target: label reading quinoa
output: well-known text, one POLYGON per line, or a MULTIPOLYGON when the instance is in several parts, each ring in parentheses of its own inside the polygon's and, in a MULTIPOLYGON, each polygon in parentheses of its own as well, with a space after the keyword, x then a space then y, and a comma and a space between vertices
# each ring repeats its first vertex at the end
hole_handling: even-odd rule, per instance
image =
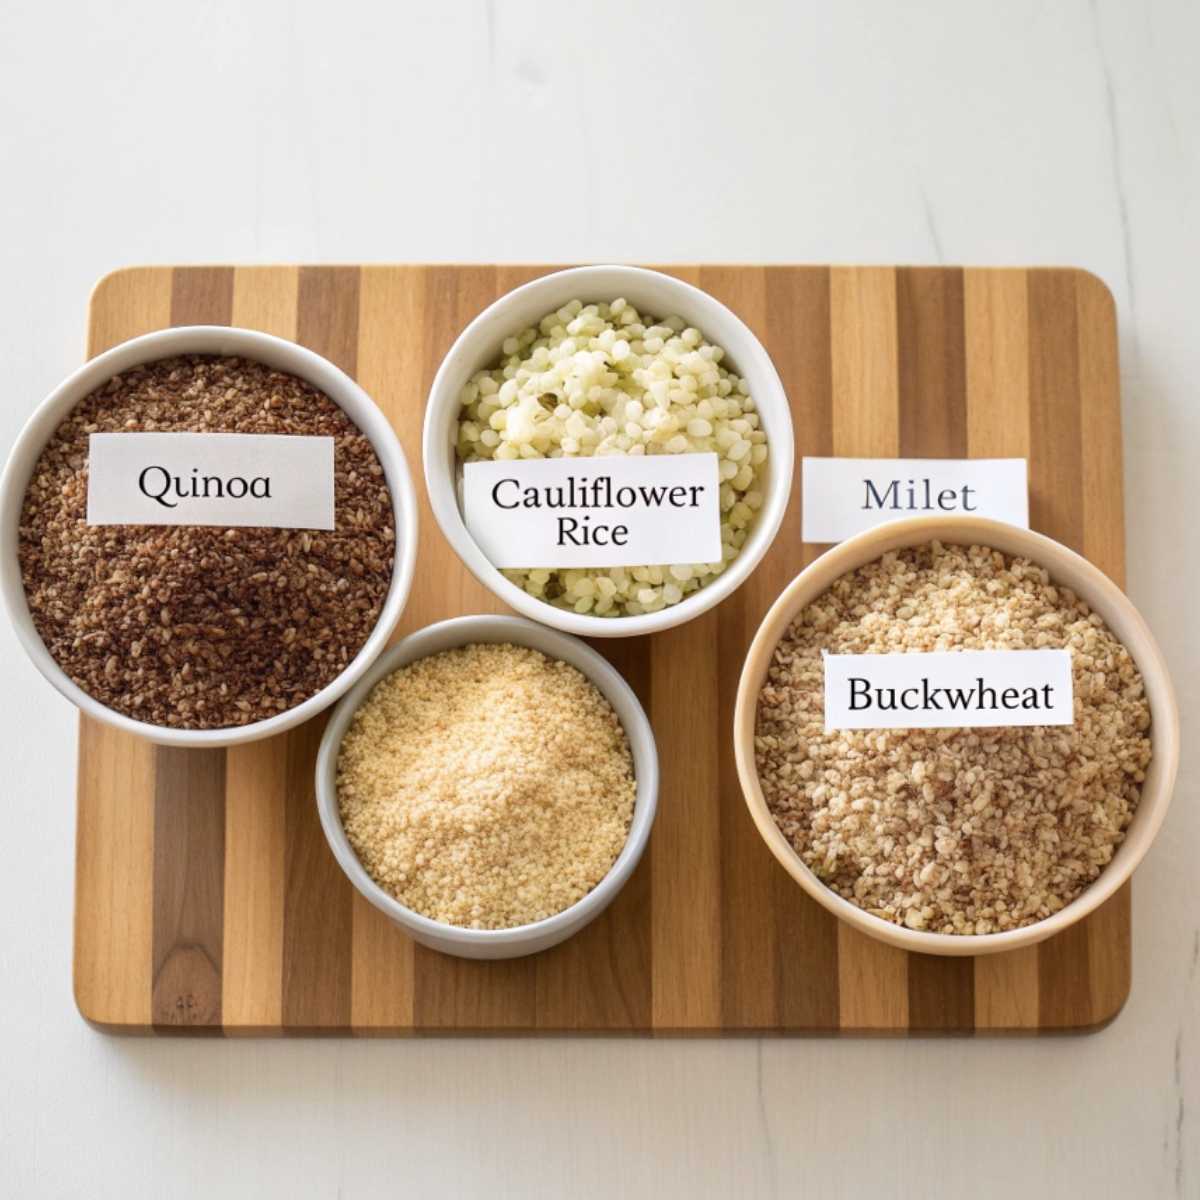
POLYGON ((1058 649, 1033 650, 959 651, 888 654, 823 654, 825 730, 908 728, 947 728, 1073 725, 1074 709, 1070 651, 1058 649))
POLYGON ((92 433, 89 438, 87 524, 257 527, 334 530, 334 438, 326 436, 221 433, 133 432, 129 433, 92 433))
POLYGON ((806 457, 802 459, 803 541, 817 544, 836 543, 888 521, 912 516, 953 514, 986 517, 1028 529, 1028 461, 1021 458, 997 459, 869 459, 806 457))
POLYGON ((466 527, 491 563, 500 568, 578 568, 718 562, 722 557, 718 456, 714 453, 579 457, 471 462, 463 466, 463 505, 466 527))

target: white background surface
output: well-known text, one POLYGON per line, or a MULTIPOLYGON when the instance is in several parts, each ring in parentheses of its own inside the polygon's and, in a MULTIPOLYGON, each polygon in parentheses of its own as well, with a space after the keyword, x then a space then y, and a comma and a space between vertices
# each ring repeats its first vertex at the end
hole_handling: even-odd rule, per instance
POLYGON ((1200 9, 1188 0, 726 3, 220 3, 54 4, 9 0, 0 9, 0 337, 4 386, 0 442, 6 449, 31 407, 81 359, 86 295, 95 278, 121 263, 181 261, 550 260, 1046 263, 1086 265, 1109 281, 1119 304, 1126 432, 1130 589, 1173 660, 1185 721, 1185 755, 1173 811, 1136 881, 1134 990, 1126 1011, 1108 1031, 1088 1039, 983 1041, 518 1041, 401 1043, 116 1041, 91 1032, 75 1014, 69 992, 75 718, 0 630, 6 821, 0 888, 0 1194, 25 1197, 508 1195, 970 1196, 1200 1196, 1200 919, 1197 895, 1196 471, 1200 449, 1197 190, 1200 185, 1200 9))

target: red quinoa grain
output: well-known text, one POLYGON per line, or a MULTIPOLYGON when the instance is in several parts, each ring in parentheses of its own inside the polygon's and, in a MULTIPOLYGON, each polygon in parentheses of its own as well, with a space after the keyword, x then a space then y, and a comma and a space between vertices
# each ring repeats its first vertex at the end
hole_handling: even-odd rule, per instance
POLYGON ((373 447, 338 405, 306 381, 247 359, 190 355, 155 361, 115 377, 76 406, 45 446, 28 485, 21 514, 18 552, 22 579, 34 625, 54 660, 81 689, 115 711, 150 724, 187 729, 233 728, 266 719, 296 706, 328 685, 357 656, 381 613, 394 568, 395 530, 390 492, 373 447), (296 434, 335 437, 335 530, 87 525, 88 436, 95 431, 296 434))

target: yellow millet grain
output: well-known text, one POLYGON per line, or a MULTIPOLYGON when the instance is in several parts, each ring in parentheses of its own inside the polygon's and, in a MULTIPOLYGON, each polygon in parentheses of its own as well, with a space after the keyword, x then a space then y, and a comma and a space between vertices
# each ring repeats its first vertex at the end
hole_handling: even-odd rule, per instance
POLYGON ((404 905, 436 921, 476 929, 508 928, 548 918, 582 899, 607 874, 626 842, 636 795, 633 765, 627 736, 609 703, 579 669, 529 648, 507 644, 474 644, 421 659, 380 681, 356 714, 340 746, 337 782, 341 820, 351 844, 370 877, 404 905))

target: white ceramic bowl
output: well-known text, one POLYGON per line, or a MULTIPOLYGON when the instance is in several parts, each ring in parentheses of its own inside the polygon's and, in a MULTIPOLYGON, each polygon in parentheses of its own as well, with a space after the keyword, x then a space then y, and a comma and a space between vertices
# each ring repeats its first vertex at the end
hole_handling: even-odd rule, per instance
POLYGON ((456 956, 478 959, 501 959, 529 955, 554 946, 582 929, 608 906, 633 873, 648 841, 657 806, 658 768, 656 744, 648 718, 628 683, 601 655, 577 639, 515 616, 476 615, 450 619, 427 627, 401 640, 379 659, 334 710, 321 741, 316 766, 315 788, 322 827, 335 857, 359 893, 423 945, 456 956), (336 771, 340 744, 354 714, 378 682, 402 666, 445 650, 470 643, 506 643, 528 646, 573 665, 591 680, 612 706, 625 731, 631 747, 636 783, 635 807, 626 843, 607 875, 581 900, 554 916, 532 924, 500 930, 472 930, 438 922, 412 911, 375 883, 362 866, 343 829, 337 800, 336 771))
POLYGON ((417 550, 417 506, 412 481, 401 446, 382 411, 352 379, 326 359, 291 342, 264 333, 221 326, 188 326, 164 330, 129 340, 96 357, 72 374, 39 405, 20 432, 0 479, 0 587, 18 638, 40 672, 68 699, 89 716, 160 744, 188 747, 228 746, 270 736, 300 724, 333 703, 360 677, 383 648, 403 610, 411 585, 417 550), (140 364, 181 354, 208 354, 246 357, 306 380, 338 404, 369 439, 382 466, 392 497, 396 531, 396 556, 390 588, 374 630, 347 668, 315 695, 276 717, 236 727, 204 730, 176 729, 138 721, 106 707, 78 687, 55 662, 38 634, 29 613, 17 557, 20 514, 25 490, 42 449, 70 410, 111 377, 140 364))
POLYGON ((794 451, 790 408, 781 381, 764 347, 740 318, 724 305, 696 287, 661 273, 628 266, 587 266, 552 273, 515 289, 490 305, 463 330, 441 364, 431 388, 423 430, 424 472, 432 510, 444 535, 475 577, 515 610, 535 620, 578 635, 594 637, 630 636, 657 632, 685 622, 716 605, 743 583, 766 553, 779 527, 790 497, 794 451), (649 614, 606 618, 563 610, 529 595, 494 567, 467 531, 460 508, 455 442, 462 387, 476 371, 494 364, 500 357, 502 342, 574 298, 590 303, 620 298, 657 317, 679 315, 727 352, 724 364, 745 378, 758 410, 769 448, 763 506, 737 559, 714 580, 677 604, 649 614))
POLYGON ((734 740, 738 774, 751 816, 774 856, 807 893, 830 912, 869 935, 907 951, 952 956, 990 954, 1033 944, 1067 928, 1098 908, 1127 881, 1157 835, 1169 805, 1178 765, 1180 736, 1178 710, 1166 663, 1147 625, 1124 593, 1104 574, 1081 556, 1044 535, 987 519, 930 517, 896 521, 859 534, 824 554, 798 575, 769 610, 751 645, 740 680, 735 709, 734 740), (757 700, 777 643, 799 612, 828 589, 835 580, 892 550, 936 540, 949 544, 990 546, 1011 555, 1023 556, 1047 569, 1053 581, 1068 586, 1098 614, 1129 651, 1141 671, 1151 711, 1152 759, 1135 815, 1115 855, 1096 880, 1073 901, 1048 918, 1019 929, 984 935, 953 935, 909 930, 872 915, 828 889, 800 858, 772 818, 759 784, 754 749, 757 700))

